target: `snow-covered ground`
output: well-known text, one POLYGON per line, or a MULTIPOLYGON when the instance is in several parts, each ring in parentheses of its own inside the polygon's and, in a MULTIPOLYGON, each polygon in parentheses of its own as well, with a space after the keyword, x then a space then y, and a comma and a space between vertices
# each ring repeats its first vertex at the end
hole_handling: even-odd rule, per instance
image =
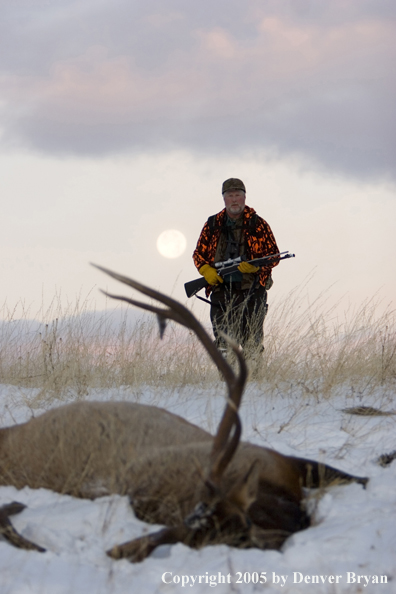
MULTIPOLYGON (((367 489, 355 484, 330 488, 319 500, 313 499, 309 502, 314 511, 314 526, 291 537, 282 552, 232 549, 225 546, 210 546, 197 551, 180 544, 161 547, 141 564, 110 560, 104 551, 113 545, 138 536, 154 528, 136 520, 125 496, 104 497, 95 501, 80 500, 48 491, 0 487, 0 505, 15 500, 26 503, 27 509, 12 519, 16 527, 23 535, 48 549, 44 554, 19 550, 0 539, 0 594, 123 594, 127 592, 166 593, 189 591, 199 594, 214 588, 219 594, 227 592, 342 593, 347 592, 396 593, 396 461, 384 468, 375 463, 378 456, 396 449, 395 416, 354 416, 341 411, 346 407, 364 405, 389 410, 395 409, 394 394, 382 391, 364 398, 343 388, 329 400, 310 400, 290 387, 277 397, 267 398, 264 387, 250 382, 246 391, 242 409, 243 439, 274 448, 284 453, 314 458, 370 479, 367 489)), ((148 388, 133 392, 128 390, 90 391, 88 399, 127 399, 160 405, 213 432, 224 403, 223 388, 220 383, 206 389, 187 387, 170 391, 148 388)), ((0 425, 5 426, 26 420, 42 411, 33 406, 35 391, 11 386, 0 386, 0 425)))

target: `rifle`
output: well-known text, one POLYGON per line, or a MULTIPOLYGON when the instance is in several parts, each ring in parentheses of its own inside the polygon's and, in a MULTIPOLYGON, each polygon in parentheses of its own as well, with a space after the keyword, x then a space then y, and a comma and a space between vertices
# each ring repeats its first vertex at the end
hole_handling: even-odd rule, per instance
MULTIPOLYGON (((264 266, 273 260, 277 260, 279 261, 294 257, 296 256, 286 251, 279 253, 270 255, 250 260, 247 261, 244 256, 240 256, 234 259, 229 259, 225 261, 215 263, 214 265, 219 275, 223 277, 231 274, 237 271, 240 263, 246 261, 250 264, 260 267, 264 266)), ((208 285, 204 277, 200 277, 200 278, 190 281, 184 284, 187 297, 189 298, 195 295, 200 290, 208 285)))

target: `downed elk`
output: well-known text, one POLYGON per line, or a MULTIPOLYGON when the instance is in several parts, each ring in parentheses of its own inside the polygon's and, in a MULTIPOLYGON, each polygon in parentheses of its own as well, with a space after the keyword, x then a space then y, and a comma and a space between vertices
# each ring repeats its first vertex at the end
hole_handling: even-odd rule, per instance
MULTIPOLYGON (((171 298, 111 271, 98 267, 109 275, 164 305, 165 309, 116 295, 110 296, 157 314, 163 328, 166 320, 173 320, 194 332, 224 377, 228 390, 228 397, 224 412, 215 436, 160 408, 125 402, 76 402, 47 412, 25 423, 0 430, 0 484, 17 487, 45 488, 83 498, 93 498, 114 493, 128 496, 136 514, 141 520, 166 525, 162 530, 113 547, 108 553, 111 557, 142 561, 160 544, 182 542, 194 548, 218 542, 238 547, 280 548, 289 535, 309 526, 309 518, 304 510, 302 488, 324 485, 334 480, 355 481, 365 485, 367 479, 352 476, 336 469, 313 461, 282 455, 272 450, 240 441, 241 424, 238 412, 247 376, 245 360, 238 347, 230 343, 240 366, 237 375, 217 349, 209 336, 189 310, 171 298)), ((0 533, 17 547, 43 550, 19 535, 14 529, 8 516, 21 511, 21 504, 14 503, 0 508, 0 533)))

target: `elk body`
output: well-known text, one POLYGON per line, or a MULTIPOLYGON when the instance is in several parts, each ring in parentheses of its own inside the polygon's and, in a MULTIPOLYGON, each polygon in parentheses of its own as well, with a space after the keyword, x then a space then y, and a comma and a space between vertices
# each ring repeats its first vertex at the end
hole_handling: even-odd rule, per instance
MULTIPOLYGON (((107 553, 114 558, 126 557, 135 562, 144 559, 160 544, 182 542, 195 548, 210 543, 222 543, 240 547, 279 548, 290 534, 309 526, 309 519, 303 507, 303 487, 317 487, 337 479, 366 483, 367 479, 352 476, 336 469, 308 460, 281 455, 275 451, 240 441, 241 425, 238 413, 247 374, 245 360, 236 345, 231 345, 239 362, 239 371, 237 375, 218 351, 204 329, 189 311, 177 302, 130 279, 103 269, 110 275, 165 305, 165 309, 122 297, 112 296, 155 313, 163 320, 171 319, 193 330, 224 376, 228 389, 227 404, 215 436, 175 415, 160 408, 125 402, 77 402, 47 412, 23 424, 0 429, 0 484, 36 488, 45 488, 83 498, 93 498, 114 493, 128 496, 137 517, 148 522, 166 525, 162 530, 114 547, 107 553)), ((23 548, 44 550, 17 534, 8 517, 22 510, 22 504, 13 503, 0 507, 0 532, 13 544, 23 548)))

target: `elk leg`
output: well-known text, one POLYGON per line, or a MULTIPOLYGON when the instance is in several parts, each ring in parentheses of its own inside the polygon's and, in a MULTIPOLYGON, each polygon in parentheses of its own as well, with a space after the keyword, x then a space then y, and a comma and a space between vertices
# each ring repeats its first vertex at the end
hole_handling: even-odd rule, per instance
POLYGON ((45 549, 26 539, 16 531, 9 519, 9 515, 14 515, 21 512, 26 506, 18 502, 12 502, 12 503, 4 505, 0 507, 0 534, 11 544, 18 548, 29 550, 34 550, 40 552, 45 552, 45 549))
POLYGON ((107 551, 107 555, 114 559, 128 558, 132 562, 140 562, 150 555, 152 551, 162 544, 174 544, 184 540, 188 533, 191 532, 186 526, 182 526, 164 528, 157 532, 115 546, 111 549, 107 551))

